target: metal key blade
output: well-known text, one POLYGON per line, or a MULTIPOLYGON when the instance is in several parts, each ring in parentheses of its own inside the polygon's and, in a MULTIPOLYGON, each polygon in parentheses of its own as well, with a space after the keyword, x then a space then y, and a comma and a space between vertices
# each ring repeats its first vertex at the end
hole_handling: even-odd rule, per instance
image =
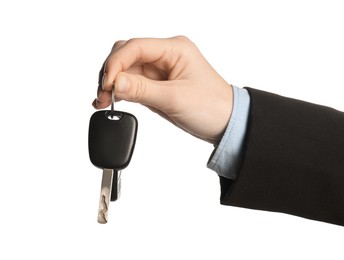
POLYGON ((113 176, 114 174, 112 169, 103 169, 103 174, 101 186, 101 191, 99 204, 98 217, 98 222, 102 224, 106 224, 108 220, 108 211, 111 195, 112 190, 113 176))

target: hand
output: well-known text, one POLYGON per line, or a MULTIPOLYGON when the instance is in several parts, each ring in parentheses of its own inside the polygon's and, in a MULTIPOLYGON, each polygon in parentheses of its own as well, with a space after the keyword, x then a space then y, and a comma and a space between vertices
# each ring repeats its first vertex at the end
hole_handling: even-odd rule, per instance
POLYGON ((128 41, 120 41, 116 42, 100 73, 100 83, 98 89, 98 96, 93 103, 93 107, 100 109, 111 105, 111 94, 112 84, 115 83, 115 93, 116 101, 123 100, 140 103, 189 133, 203 140, 216 144, 220 141, 230 119, 233 103, 232 87, 217 73, 205 59, 195 45, 187 37, 180 36, 167 39, 132 39, 128 41))

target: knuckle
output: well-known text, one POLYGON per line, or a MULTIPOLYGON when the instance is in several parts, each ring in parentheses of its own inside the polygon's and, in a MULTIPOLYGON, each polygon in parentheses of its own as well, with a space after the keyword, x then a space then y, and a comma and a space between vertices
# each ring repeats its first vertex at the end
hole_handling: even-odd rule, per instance
POLYGON ((132 38, 128 40, 127 43, 132 46, 135 46, 139 44, 140 40, 140 38, 132 38))
POLYGON ((132 97, 134 101, 138 101, 142 100, 142 99, 145 95, 147 87, 146 82, 142 77, 139 77, 137 78, 136 87, 132 97))
POLYGON ((187 46, 194 46, 194 43, 187 37, 183 35, 180 35, 173 38, 179 42, 179 43, 184 45, 187 46))
POLYGON ((178 35, 180 36, 173 37, 174 41, 176 41, 176 45, 178 49, 184 53, 189 53, 189 52, 197 49, 196 45, 187 37, 182 35, 178 35))
POLYGON ((189 42, 190 41, 189 38, 183 35, 177 35, 179 36, 175 36, 174 39, 175 39, 182 42, 189 42))
POLYGON ((115 51, 122 47, 122 46, 126 44, 127 41, 123 40, 118 40, 120 41, 116 41, 113 46, 112 49, 112 51, 115 51))
MULTIPOLYGON (((132 38, 127 41, 127 45, 130 46, 130 51, 131 49, 130 55, 134 55, 135 56, 140 55, 141 51, 142 39, 138 38, 132 38)), ((138 60, 138 57, 137 58, 138 60)))

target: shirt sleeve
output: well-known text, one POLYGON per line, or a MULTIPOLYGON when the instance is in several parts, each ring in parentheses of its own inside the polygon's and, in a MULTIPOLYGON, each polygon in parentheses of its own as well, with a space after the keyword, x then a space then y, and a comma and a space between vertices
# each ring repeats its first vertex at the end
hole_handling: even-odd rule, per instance
POLYGON ((250 103, 250 97, 247 90, 232 86, 233 92, 233 108, 231 118, 223 136, 218 146, 217 146, 208 160, 207 167, 216 172, 220 176, 233 180, 235 180, 239 172, 242 161, 248 119, 250 103))

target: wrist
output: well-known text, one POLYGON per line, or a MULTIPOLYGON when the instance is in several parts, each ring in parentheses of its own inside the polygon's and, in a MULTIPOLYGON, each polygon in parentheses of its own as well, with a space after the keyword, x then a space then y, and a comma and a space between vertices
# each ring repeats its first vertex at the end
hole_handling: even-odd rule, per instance
POLYGON ((218 125, 217 130, 217 134, 216 134, 213 142, 212 142, 215 146, 218 145, 222 138, 226 130, 232 116, 234 99, 233 86, 229 84, 225 83, 227 84, 227 86, 224 90, 224 92, 222 96, 221 94, 221 99, 218 103, 217 101, 218 109, 216 110, 220 113, 214 118, 219 120, 218 121, 215 125, 218 125))
POLYGON ((244 150, 244 145, 247 128, 249 114, 250 102, 250 97, 247 90, 238 88, 234 86, 232 86, 234 97, 232 114, 230 120, 223 136, 220 142, 216 147, 216 148, 208 162, 208 167, 218 173, 218 175, 234 180, 239 172, 240 166, 243 158, 244 150))

